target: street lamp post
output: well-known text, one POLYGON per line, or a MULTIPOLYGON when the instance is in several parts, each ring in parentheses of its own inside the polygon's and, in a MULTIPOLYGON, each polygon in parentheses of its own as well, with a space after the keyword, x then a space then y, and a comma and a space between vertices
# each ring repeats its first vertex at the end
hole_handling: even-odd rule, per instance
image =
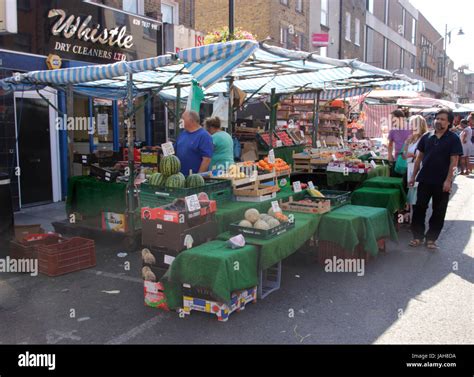
MULTIPOLYGON (((446 23, 445 28, 444 42, 443 55, 443 68, 442 87, 442 91, 441 93, 443 97, 444 95, 445 88, 446 68, 446 64, 447 56, 446 52, 447 46, 447 40, 448 34, 451 39, 451 33, 456 27, 452 29, 448 32, 448 26, 446 23)), ((457 34, 457 35, 461 36, 464 35, 462 28, 460 28, 457 34)))

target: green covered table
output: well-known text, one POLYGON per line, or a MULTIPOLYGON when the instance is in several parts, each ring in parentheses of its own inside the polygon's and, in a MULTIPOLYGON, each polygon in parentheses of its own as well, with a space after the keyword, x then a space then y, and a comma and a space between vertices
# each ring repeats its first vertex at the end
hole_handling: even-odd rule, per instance
POLYGON ((126 209, 126 183, 101 182, 94 177, 86 176, 78 176, 69 178, 68 185, 68 190, 66 204, 66 209, 67 213, 77 212, 87 216, 101 216, 101 212, 106 212, 125 213, 126 209))
POLYGON ((403 183, 403 178, 393 177, 377 176, 379 177, 374 177, 367 180, 363 182, 362 187, 390 188, 398 189, 400 193, 400 198, 403 202, 402 204, 404 205, 406 201, 407 197, 406 196, 406 192, 403 183))
POLYGON ((366 180, 375 177, 380 176, 384 176, 389 177, 390 173, 390 169, 389 166, 378 166, 374 169, 372 169, 367 173, 363 174, 355 173, 349 173, 347 176, 342 173, 338 172, 327 172, 327 183, 329 187, 332 187, 341 184, 351 182, 358 183, 362 183, 366 180))
MULTIPOLYGON (((308 240, 315 235, 317 229, 322 216, 323 215, 300 213, 293 213, 295 221, 295 227, 276 237, 267 240, 246 236, 245 237, 247 243, 258 247, 260 253, 259 268, 264 270, 270 267, 294 253, 308 240)), ((227 241, 231 236, 230 232, 226 232, 219 235, 218 239, 227 241)), ((285 212, 287 216, 291 212, 285 212)))
POLYGON ((333 242, 337 244, 346 250, 353 252, 359 244, 363 245, 365 251, 373 255, 378 253, 377 239, 386 237, 395 241, 399 240, 394 226, 391 214, 385 208, 380 208, 350 205, 346 205, 322 216, 317 232, 318 240, 333 242))
POLYGON ((221 302, 229 302, 233 291, 247 288, 258 285, 258 251, 256 246, 250 245, 234 250, 228 247, 225 241, 215 240, 185 251, 178 255, 167 272, 162 279, 165 288, 168 305, 172 310, 182 306, 182 284, 186 283, 194 287, 203 287, 209 289, 221 302))
POLYGON ((353 191, 351 198, 351 203, 355 205, 374 207, 385 208, 392 214, 403 208, 404 208, 406 200, 401 197, 399 189, 389 188, 367 187, 363 187, 353 191))

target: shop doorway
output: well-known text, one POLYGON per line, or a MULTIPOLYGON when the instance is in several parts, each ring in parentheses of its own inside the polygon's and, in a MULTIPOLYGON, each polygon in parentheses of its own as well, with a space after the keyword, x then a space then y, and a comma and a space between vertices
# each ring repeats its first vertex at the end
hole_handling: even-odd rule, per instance
POLYGON ((21 92, 15 93, 15 111, 17 146, 17 163, 19 178, 20 208, 54 202, 61 200, 60 183, 60 170, 58 138, 58 131, 56 127, 56 121, 57 113, 54 109, 57 96, 55 91, 51 89, 39 91, 43 97, 37 92, 21 92))

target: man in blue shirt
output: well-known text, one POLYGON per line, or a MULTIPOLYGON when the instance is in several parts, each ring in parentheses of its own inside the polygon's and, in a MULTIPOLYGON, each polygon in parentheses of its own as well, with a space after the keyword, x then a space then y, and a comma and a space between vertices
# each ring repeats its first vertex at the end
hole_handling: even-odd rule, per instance
POLYGON ((448 109, 440 109, 436 114, 434 129, 423 136, 420 140, 418 146, 419 153, 416 159, 413 173, 409 181, 409 187, 414 187, 415 179, 418 183, 417 196, 417 201, 414 209, 411 228, 413 235, 413 239, 409 245, 414 247, 419 246, 425 237, 428 249, 437 249, 436 241, 443 227, 455 170, 458 164, 458 159, 463 153, 462 147, 459 137, 449 130, 454 118, 453 112, 448 109), (429 222, 429 230, 425 235, 425 217, 430 199, 432 199, 433 212, 429 222), (422 167, 420 172, 420 164, 422 167))
POLYGON ((200 122, 199 114, 193 111, 185 111, 182 116, 182 120, 184 123, 184 129, 180 134, 175 144, 176 156, 180 159, 181 165, 181 172, 186 176, 190 174, 194 174, 208 171, 208 169, 213 153, 213 144, 211 135, 206 130, 201 127, 200 122))

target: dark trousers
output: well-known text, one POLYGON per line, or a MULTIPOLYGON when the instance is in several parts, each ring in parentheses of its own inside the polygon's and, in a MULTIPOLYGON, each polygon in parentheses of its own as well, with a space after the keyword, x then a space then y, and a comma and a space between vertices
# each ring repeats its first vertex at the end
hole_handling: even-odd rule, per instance
POLYGON ((449 192, 443 192, 443 186, 419 183, 417 190, 417 201, 414 207, 411 228, 413 235, 415 239, 422 239, 426 237, 426 241, 436 241, 443 227, 450 194, 449 192), (425 221, 426 213, 431 197, 433 210, 432 215, 429 221, 429 230, 425 235, 425 221))

